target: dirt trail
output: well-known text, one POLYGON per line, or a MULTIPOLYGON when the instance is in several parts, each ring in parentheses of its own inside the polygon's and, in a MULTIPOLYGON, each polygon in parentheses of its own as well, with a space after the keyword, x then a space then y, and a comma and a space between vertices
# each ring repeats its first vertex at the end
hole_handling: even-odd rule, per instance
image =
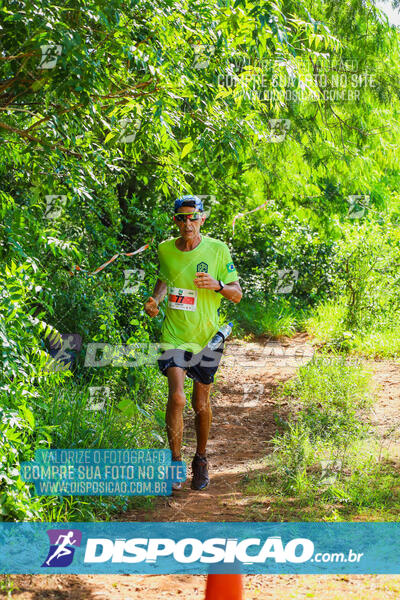
MULTIPOLYGON (((211 482, 207 490, 200 492, 190 490, 190 463, 195 447, 195 438, 192 409, 185 416, 184 456, 188 465, 188 480, 183 490, 168 498, 157 498, 153 510, 132 510, 119 516, 121 521, 267 521, 271 505, 267 501, 261 507, 260 500, 241 492, 241 481, 246 474, 265 471, 263 459, 270 450, 270 441, 276 430, 274 415, 278 408, 272 394, 278 384, 292 377, 300 364, 309 360, 313 352, 304 333, 275 345, 262 338, 252 343, 238 340, 227 345, 212 397, 213 421, 208 451, 211 482)), ((15 581, 19 588, 11 597, 20 600, 38 600, 44 598, 53 598, 57 600, 154 600, 178 598, 185 600, 198 600, 204 598, 205 576, 120 576, 116 575, 102 576, 16 576, 15 581)), ((364 599, 400 598, 400 576, 380 576, 372 575, 356 576, 338 575, 316 576, 276 576, 257 575, 245 577, 245 600, 277 598, 364 599)), ((370 361, 379 395, 372 419, 382 435, 396 423, 400 424, 400 365, 392 361, 370 361)), ((280 408, 280 416, 285 410, 284 403, 280 408)))
POLYGON ((268 443, 276 430, 274 415, 276 411, 272 393, 277 384, 293 376, 298 365, 311 357, 313 352, 304 335, 283 343, 273 343, 262 340, 251 343, 237 340, 226 347, 212 396, 213 419, 208 447, 210 486, 201 493, 190 489, 191 470, 190 465, 195 450, 194 411, 190 408, 185 417, 185 426, 183 454, 187 464, 188 479, 182 491, 177 492, 171 497, 158 499, 156 511, 132 511, 121 516, 121 520, 138 521, 150 520, 169 521, 247 521, 252 499, 243 495, 240 490, 240 481, 246 473, 263 470, 263 459, 269 450, 268 443))

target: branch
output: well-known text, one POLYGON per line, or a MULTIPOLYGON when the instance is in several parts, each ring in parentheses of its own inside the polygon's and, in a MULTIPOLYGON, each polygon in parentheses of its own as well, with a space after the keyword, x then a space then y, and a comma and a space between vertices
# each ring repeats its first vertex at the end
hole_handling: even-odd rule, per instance
MULTIPOLYGON (((73 111, 76 109, 86 106, 82 103, 78 103, 70 107, 57 111, 56 113, 38 120, 27 129, 25 130, 26 132, 30 131, 42 123, 50 120, 53 116, 57 116, 73 111)), ((127 96, 127 90, 125 90, 116 94, 110 94, 98 96, 94 96, 93 98, 99 98, 103 99, 110 98, 117 98, 121 96, 127 96)), ((153 93, 159 91, 156 87, 152 92, 133 95, 128 97, 134 97, 134 98, 152 94, 153 93)), ((123 99, 113 104, 123 104, 129 102, 123 99)), ((143 86, 144 85, 148 85, 148 82, 143 82, 143 86)), ((105 108, 106 105, 102 105, 101 108, 105 108)), ((140 87, 142 84, 140 84, 136 87, 140 87)), ((129 89, 135 89, 134 87, 129 89)))
POLYGON ((82 155, 69 149, 64 146, 57 144, 52 144, 46 140, 42 140, 36 137, 27 134, 25 130, 21 130, 10 126, 5 123, 0 122, 0 127, 6 130, 16 134, 27 140, 38 143, 44 146, 47 146, 53 149, 59 149, 67 153, 82 159, 82 155))
POLYGON ((23 57, 29 57, 38 54, 37 50, 29 52, 21 53, 11 56, 0 56, 0 60, 6 60, 4 61, 17 59, 23 57))
MULTIPOLYGON (((215 178, 212 173, 211 171, 208 163, 205 156, 205 151, 203 148, 203 159, 205 163, 211 177, 219 186, 222 183, 216 179, 215 178)), ((235 190, 229 185, 224 181, 223 186, 226 187, 227 187, 236 194, 237 194, 237 190, 235 190)))

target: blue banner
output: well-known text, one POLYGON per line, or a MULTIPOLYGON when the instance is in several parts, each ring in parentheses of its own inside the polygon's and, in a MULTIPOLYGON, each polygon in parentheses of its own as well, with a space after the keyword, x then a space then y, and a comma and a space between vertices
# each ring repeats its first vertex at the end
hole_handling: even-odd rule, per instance
POLYGON ((21 463, 21 480, 34 482, 36 494, 61 496, 78 495, 144 495, 171 495, 173 482, 186 481, 186 466, 184 461, 173 462, 170 450, 136 449, 38 449, 35 453, 35 461, 21 463))
POLYGON ((172 523, 107 522, 103 523, 0 523, 0 574, 39 574, 62 573, 87 574, 196 574, 220 573, 270 574, 400 574, 398 551, 400 543, 400 524, 396 523, 172 523))

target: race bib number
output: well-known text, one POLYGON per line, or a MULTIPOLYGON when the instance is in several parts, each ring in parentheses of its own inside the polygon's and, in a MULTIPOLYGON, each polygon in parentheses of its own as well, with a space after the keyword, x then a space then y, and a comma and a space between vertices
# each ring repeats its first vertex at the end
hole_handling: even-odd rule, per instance
POLYGON ((173 309, 183 310, 190 311, 196 311, 197 305, 197 290, 193 290, 181 288, 169 287, 168 292, 168 306, 173 309))

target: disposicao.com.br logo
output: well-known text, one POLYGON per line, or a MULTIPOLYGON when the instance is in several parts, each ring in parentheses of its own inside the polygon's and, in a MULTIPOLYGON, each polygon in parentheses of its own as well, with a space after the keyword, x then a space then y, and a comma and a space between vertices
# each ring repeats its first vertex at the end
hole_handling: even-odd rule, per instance
MULTIPOLYGON (((101 565, 108 571, 119 564, 134 564, 151 565, 162 568, 175 565, 192 565, 197 571, 201 566, 221 564, 230 565, 241 563, 245 565, 264 565, 272 562, 276 564, 333 563, 359 563, 364 553, 357 553, 351 549, 346 552, 316 552, 313 541, 304 537, 295 537, 284 543, 281 536, 273 536, 264 537, 250 537, 242 539, 230 537, 211 537, 203 540, 193 537, 186 537, 181 539, 142 537, 130 537, 119 536, 113 539, 109 537, 88 537, 78 560, 83 565, 101 565)), ((83 531, 74 529, 52 529, 47 531, 50 543, 50 548, 42 567, 68 567, 73 562, 75 549, 81 546, 83 531)))
MULTIPOLYGON (((128 539, 120 538, 115 540, 100 538, 91 538, 87 540, 84 563, 105 563, 109 561, 113 563, 156 563, 159 559, 168 558, 173 560, 177 563, 186 564, 198 562, 207 564, 240 562, 246 564, 265 563, 268 559, 273 560, 277 563, 304 563, 308 561, 314 562, 314 543, 308 538, 295 538, 284 544, 280 536, 271 536, 264 541, 260 538, 249 538, 241 540, 226 538, 210 538, 203 541, 195 538, 185 538, 178 541, 167 538, 134 538, 128 539)), ((350 562, 359 561, 362 555, 349 550, 347 557, 343 552, 329 553, 315 553, 315 562, 350 562)))

